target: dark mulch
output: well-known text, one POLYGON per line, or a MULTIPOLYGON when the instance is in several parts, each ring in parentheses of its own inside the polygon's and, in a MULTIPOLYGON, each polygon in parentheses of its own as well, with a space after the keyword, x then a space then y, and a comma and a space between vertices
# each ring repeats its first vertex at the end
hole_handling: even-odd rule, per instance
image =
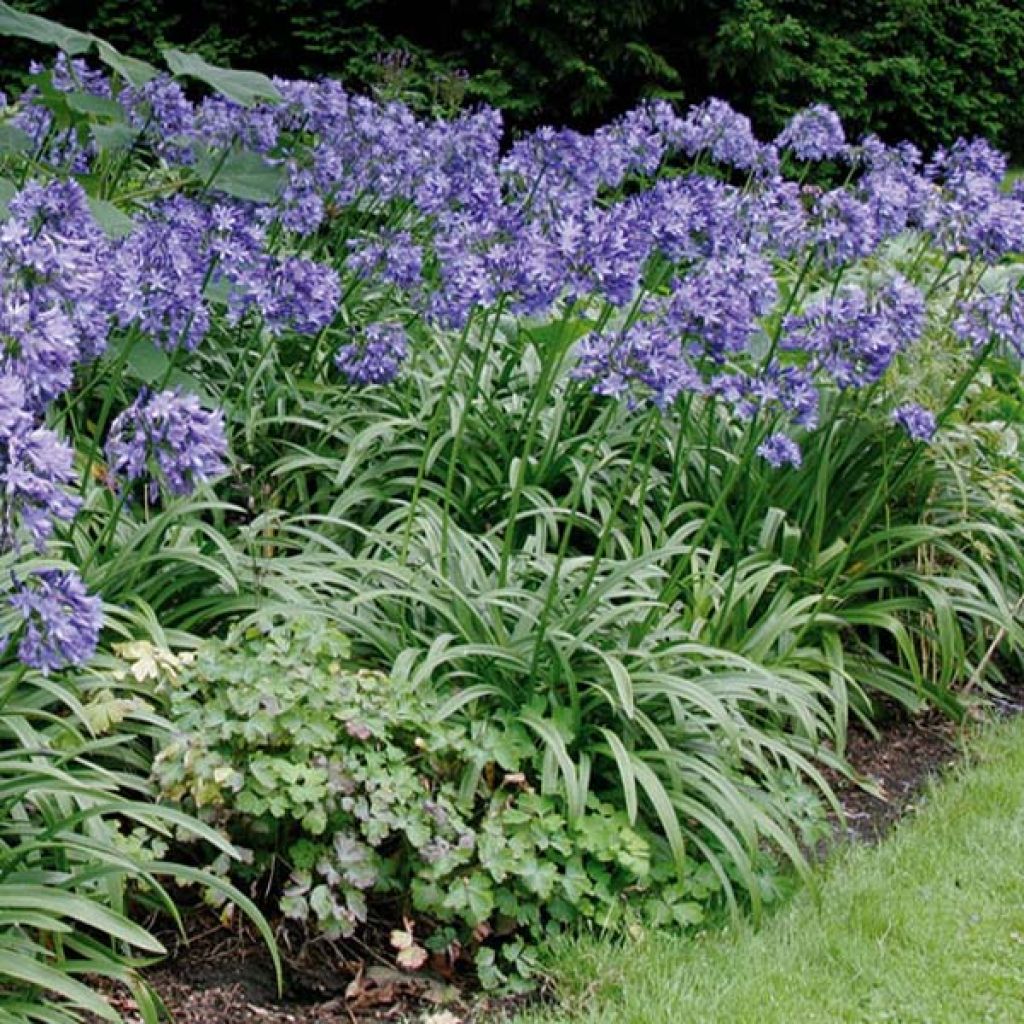
MULTIPOLYGON (((210 911, 198 908, 185 916, 191 930, 187 941, 175 934, 157 933, 172 953, 164 964, 146 973, 147 980, 163 1001, 176 1024, 371 1024, 378 1021, 394 1024, 498 1024, 512 1017, 523 1004, 521 998, 486 999, 437 973, 411 973, 395 969, 379 951, 387 949, 386 932, 374 948, 322 943, 309 944, 298 954, 291 953, 283 942, 286 983, 283 999, 278 997, 273 964, 261 940, 247 922, 225 927, 210 911)), ((109 996, 130 1024, 138 1022, 132 999, 118 991, 109 996)))
MULTIPOLYGON (((286 958, 288 982, 284 998, 278 1000, 271 961, 259 940, 246 927, 224 928, 209 914, 189 915, 193 932, 187 943, 170 935, 163 938, 173 953, 168 962, 146 974, 178 1024, 367 1024, 384 1021, 402 1024, 497 1024, 512 1017, 521 1004, 514 1000, 485 1001, 461 989, 456 980, 398 971, 381 954, 385 941, 375 949, 321 945, 286 958)), ((832 778, 845 813, 845 823, 833 822, 836 841, 876 842, 903 816, 912 812, 927 779, 954 764, 961 752, 962 727, 934 711, 911 717, 891 708, 884 712, 876 735, 858 726, 850 730, 847 755, 858 781, 832 778)), ((1024 712, 1024 686, 993 702, 998 713, 1006 715, 1024 712)), ((129 1022, 135 1022, 130 999, 114 995, 129 1022)))
MULTIPOLYGON (((835 839, 866 843, 878 842, 897 821, 915 809, 915 802, 928 780, 955 764, 963 752, 963 726, 932 708, 911 717, 896 707, 881 707, 875 734, 858 725, 851 727, 845 756, 854 770, 854 779, 832 778, 844 815, 845 821, 834 821, 835 839)), ((1024 712, 1024 684, 1005 689, 1003 695, 989 699, 991 708, 998 716, 1006 717, 1024 712)), ((978 713, 987 718, 989 711, 978 713)))

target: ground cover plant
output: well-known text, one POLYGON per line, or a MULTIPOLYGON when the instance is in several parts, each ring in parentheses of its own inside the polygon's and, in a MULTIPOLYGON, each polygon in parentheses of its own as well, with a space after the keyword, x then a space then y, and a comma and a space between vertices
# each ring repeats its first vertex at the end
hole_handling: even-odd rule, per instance
MULTIPOLYGON (((683 112, 652 102, 591 135, 547 129, 508 140, 493 109, 430 120, 326 82, 272 80, 168 49, 163 73, 95 39, 0 6, 0 28, 62 51, 0 108, 0 567, 7 591, 0 615, 4 756, 70 763, 111 794, 140 794, 149 834, 132 833, 133 810, 91 793, 126 852, 110 872, 153 903, 161 824, 180 812, 178 862, 220 873, 259 897, 283 934, 337 939, 382 926, 402 967, 473 973, 485 985, 531 985, 538 943, 576 927, 696 926, 711 909, 761 909, 784 858, 799 866, 830 794, 821 767, 840 768, 849 716, 870 717, 874 697, 960 712, 964 693, 998 684, 1020 643, 1022 500, 1017 470, 1024 194, 1003 187, 1007 163, 987 142, 959 140, 930 156, 872 138, 850 141, 827 107, 804 110, 770 143, 719 100, 683 112)), ((112 936, 111 963, 68 957, 61 928, 34 915, 0 922, 14 961, 1 961, 0 1006, 11 1020, 33 1019, 32 985, 58 992, 41 1019, 68 1019, 55 977, 136 971, 106 910, 84 924, 112 936)), ((121 914, 125 898, 86 857, 77 875, 61 846, 90 816, 64 802, 43 813, 35 785, 10 793, 17 836, 0 852, 44 883, 121 914), (38 860, 56 833, 59 869, 38 860)))

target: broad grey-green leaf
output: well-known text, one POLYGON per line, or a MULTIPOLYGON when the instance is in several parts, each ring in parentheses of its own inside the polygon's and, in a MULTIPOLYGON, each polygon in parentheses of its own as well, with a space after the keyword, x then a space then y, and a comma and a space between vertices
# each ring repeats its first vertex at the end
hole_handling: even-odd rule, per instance
POLYGON ((87 53, 93 44, 94 36, 64 26, 45 18, 16 10, 6 3, 0 2, 0 35, 13 36, 57 47, 70 55, 74 55, 87 53))
POLYGON ((281 100, 281 94, 270 78, 258 72, 227 69, 210 64, 198 55, 174 49, 163 49, 162 54, 171 72, 177 76, 190 77, 201 81, 228 98, 244 106, 250 106, 262 101, 276 102, 281 100))
POLYGON ((76 112, 95 117, 116 121, 124 121, 124 110, 116 101, 106 97, 93 95, 85 92, 66 92, 65 97, 68 107, 76 112))
POLYGON ((0 178, 0 217, 6 217, 10 200, 17 194, 19 187, 9 180, 4 178, 0 178))
POLYGON ((148 384, 154 384, 165 376, 168 365, 168 356, 147 338, 135 339, 127 359, 127 366, 134 376, 148 384))
POLYGON ((96 123, 90 126, 90 130, 99 148, 108 153, 130 148, 138 137, 139 130, 124 122, 116 122, 114 123, 96 123))
POLYGON ((159 74, 159 70, 147 62, 137 58, 125 56, 108 43, 102 40, 97 40, 97 47, 100 60, 119 74, 135 87, 141 87, 159 74))
POLYGON ((0 156, 15 154, 30 151, 34 145, 32 138, 22 130, 11 124, 0 124, 0 156))
POLYGON ((126 214, 113 204, 105 200, 89 196, 88 201, 92 213, 95 219, 108 235, 114 238, 124 237, 132 232, 134 228, 134 223, 131 217, 126 214))
POLYGON ((225 159, 214 153, 202 155, 197 162, 196 168, 199 175, 205 180, 209 179, 209 187, 237 198, 256 202, 273 203, 278 199, 287 179, 285 168, 267 163, 262 157, 249 151, 238 150, 231 152, 225 159))

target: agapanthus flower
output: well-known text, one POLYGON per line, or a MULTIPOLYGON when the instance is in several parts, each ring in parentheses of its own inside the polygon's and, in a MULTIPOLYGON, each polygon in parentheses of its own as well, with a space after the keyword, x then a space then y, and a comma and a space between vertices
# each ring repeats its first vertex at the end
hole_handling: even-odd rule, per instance
MULTIPOLYGON (((26 433, 32 424, 32 418, 26 409, 27 399, 24 382, 20 378, 9 373, 0 373, 0 453, 14 436, 26 433)), ((0 455, 0 462, 4 459, 6 455, 0 455)))
MULTIPOLYGON (((799 183, 777 177, 760 182, 743 193, 738 203, 737 218, 742 228, 733 231, 732 236, 744 238, 751 249, 766 256, 773 254, 783 258, 793 258, 807 244, 809 219, 799 183)), ((725 242, 722 247, 728 250, 730 244, 725 242)))
POLYGON ((313 336, 329 325, 337 314, 341 295, 340 282, 333 267, 302 257, 290 257, 279 260, 268 258, 258 260, 247 268, 233 270, 230 274, 234 291, 231 302, 235 306, 254 306, 260 314, 267 329, 274 335, 289 331, 313 336))
POLYGON ((105 450, 111 471, 118 477, 129 482, 144 481, 149 499, 155 501, 162 486, 176 496, 189 495, 200 485, 220 476, 226 471, 227 445, 223 412, 204 410, 195 395, 166 390, 158 393, 143 391, 131 405, 118 415, 111 426, 105 450))
POLYGON ((948 252, 959 255, 965 252, 991 263, 997 262, 1005 256, 1024 248, 1024 204, 1018 196, 1005 193, 999 183, 987 175, 968 170, 934 191, 922 224, 948 252))
POLYGON ((197 347, 209 329, 211 316, 204 291, 213 269, 209 213, 199 202, 179 196, 154 206, 147 217, 137 222, 135 230, 120 242, 115 257, 110 285, 117 295, 116 315, 122 327, 137 325, 159 346, 169 351, 181 347, 190 351, 197 347))
POLYGON ((278 208, 281 222, 284 227, 303 236, 309 235, 318 230, 327 216, 327 207, 313 171, 293 159, 287 161, 288 182, 282 192, 278 208))
POLYGON ((857 285, 845 285, 834 296, 812 302, 802 313, 788 316, 785 320, 781 344, 784 349, 802 350, 809 355, 811 368, 826 371, 841 389, 863 386, 879 380, 897 355, 919 337, 924 325, 924 299, 916 288, 901 278, 895 278, 871 297, 857 285))
POLYGON ((745 215, 742 192, 734 187, 710 177, 693 175, 658 181, 639 198, 643 230, 651 239, 651 246, 675 263, 728 254, 747 237, 749 223, 745 215))
POLYGON ((870 205, 842 188, 837 188, 820 195, 812 206, 810 238, 827 267, 835 268, 865 257, 874 251, 880 240, 876 221, 870 205))
POLYGON ((643 204, 633 200, 627 200, 606 208, 591 207, 579 215, 570 213, 552 223, 549 237, 552 256, 569 297, 600 296, 615 305, 622 306, 631 300, 641 282, 643 271, 651 250, 651 237, 643 204))
POLYGON ((18 535, 23 532, 28 534, 37 551, 42 552, 53 533, 55 521, 71 521, 78 509, 81 501, 66 489, 74 481, 73 450, 49 428, 36 426, 26 429, 32 421, 24 419, 4 442, 0 439, 0 550, 17 542, 18 535))
POLYGON ((1008 159, 985 139, 977 138, 970 140, 960 138, 948 149, 940 147, 926 166, 925 175, 950 187, 961 185, 969 176, 979 176, 996 185, 1001 184, 1008 170, 1008 159))
POLYGON ((757 163, 761 145, 754 136, 749 118, 733 109, 729 104, 719 98, 711 98, 702 104, 691 108, 685 120, 681 133, 681 147, 690 156, 706 153, 715 161, 742 169, 752 169, 757 163))
POLYGON ((376 323, 366 327, 355 340, 340 347, 334 357, 335 365, 345 376, 351 384, 360 386, 389 384, 396 379, 408 354, 408 339, 404 328, 398 324, 376 323))
POLYGON ((771 364, 754 373, 737 370, 716 374, 709 382, 709 391, 726 405, 734 416, 744 421, 766 414, 773 416, 783 413, 788 421, 797 426, 812 429, 818 425, 820 394, 810 370, 792 366, 785 366, 773 360, 771 364))
POLYGON ((936 200, 936 188, 918 171, 916 150, 902 155, 899 149, 886 147, 879 141, 871 145, 870 155, 862 152, 862 157, 869 166, 857 184, 857 192, 871 210, 880 237, 892 237, 909 228, 920 226, 924 221, 929 207, 936 200))
POLYGON ((757 454, 763 458, 774 468, 779 468, 786 464, 798 469, 802 463, 802 455, 798 444, 787 436, 781 433, 775 433, 760 444, 757 449, 757 454))
POLYGON ((760 329, 760 318, 770 310, 777 299, 778 287, 770 264, 760 256, 740 251, 730 255, 711 258, 698 264, 675 285, 667 310, 667 319, 674 329, 692 338, 691 345, 695 352, 718 363, 733 354, 743 352, 760 329))
POLYGON ((960 305, 958 316, 952 325, 959 338, 977 349, 994 340, 1012 346, 1019 355, 1024 355, 1024 294, 1018 286, 1006 292, 992 292, 982 293, 960 305))
POLYGON ((346 268, 361 277, 372 280, 376 279, 408 291, 421 284, 423 267, 423 250, 408 231, 387 231, 378 236, 366 236, 350 240, 349 245, 350 252, 346 260, 346 268))
POLYGON ((703 385, 697 372, 683 354, 678 338, 661 325, 639 322, 623 331, 595 332, 582 339, 577 346, 573 378, 589 382, 594 393, 626 401, 632 406, 648 400, 662 408, 668 407, 682 391, 700 391, 703 385))
MULTIPOLYGON (((10 123, 30 136, 40 154, 39 160, 53 167, 77 173, 87 173, 99 147, 92 138, 81 136, 74 126, 60 127, 56 124, 54 114, 38 100, 41 92, 36 86, 32 86, 22 94, 20 108, 10 123)), ((59 92, 81 92, 104 98, 111 97, 111 81, 104 72, 91 69, 83 59, 71 59, 61 51, 50 70, 35 62, 30 63, 30 72, 34 75, 49 74, 49 85, 59 92)))
POLYGON ((806 161, 832 160, 844 156, 847 151, 845 135, 841 121, 836 112, 826 105, 819 102, 795 113, 776 139, 775 144, 781 149, 788 149, 800 159, 806 161))
MULTIPOLYGON (((16 580, 8 602, 21 616, 22 624, 17 656, 23 664, 47 674, 66 667, 84 664, 94 654, 102 624, 102 604, 99 598, 88 594, 80 577, 76 573, 53 570, 36 571, 22 581, 16 580)), ((9 637, 0 639, 0 650, 6 647, 9 637)))
POLYGON ((935 434, 937 427, 936 419, 933 413, 927 409, 915 403, 909 403, 897 407, 892 413, 893 422, 903 428, 911 439, 918 441, 929 441, 935 434))
POLYGON ((180 83, 169 75, 161 73, 140 87, 128 84, 118 92, 117 99, 126 112, 130 123, 140 131, 157 156, 180 165, 187 165, 194 162, 195 109, 180 83))
POLYGON ((194 134, 212 147, 223 148, 239 145, 254 152, 264 154, 272 150, 278 141, 279 131, 274 107, 266 104, 257 104, 247 107, 225 97, 217 95, 205 97, 195 112, 194 134))
POLYGON ((7 219, 0 228, 0 371, 22 378, 28 400, 37 410, 67 389, 77 363, 96 357, 105 346, 110 324, 111 297, 107 285, 112 247, 91 214, 84 191, 78 183, 54 180, 44 184, 30 182, 10 200, 7 219))

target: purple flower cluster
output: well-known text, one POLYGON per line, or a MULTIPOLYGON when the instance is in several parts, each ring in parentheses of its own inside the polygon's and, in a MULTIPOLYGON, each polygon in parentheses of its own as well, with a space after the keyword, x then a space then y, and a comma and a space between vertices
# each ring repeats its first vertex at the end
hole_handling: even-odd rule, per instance
POLYGON ((0 552, 19 549, 24 538, 42 553, 57 523, 72 519, 79 503, 66 489, 74 478, 72 449, 42 422, 48 405, 70 387, 76 366, 105 349, 111 300, 106 286, 110 251, 108 241, 92 219, 84 194, 78 184, 55 181, 47 185, 31 183, 10 201, 8 219, 0 224, 0 552))
MULTIPOLYGON (((35 101, 41 97, 40 88, 33 86, 26 91, 11 123, 29 136, 41 158, 54 167, 77 173, 87 173, 98 150, 95 141, 80 134, 74 126, 61 126, 51 111, 43 104, 35 101)), ((49 73, 50 84, 54 90, 65 93, 80 92, 103 98, 110 98, 112 93, 111 84, 105 73, 91 69, 82 59, 70 59, 61 51, 49 73)), ((34 75, 43 75, 47 70, 37 63, 32 63, 29 71, 34 75)))
MULTIPOLYGON (((14 591, 7 601, 22 618, 21 637, 17 652, 18 659, 25 665, 47 674, 70 665, 80 665, 89 660, 95 651, 102 624, 102 604, 99 598, 88 594, 80 578, 75 573, 44 570, 32 573, 25 581, 15 581, 14 591)), ((0 653, 7 646, 8 636, 0 638, 0 653)))
POLYGON ((226 469, 227 443, 222 412, 204 410, 195 395, 183 395, 173 390, 155 393, 144 392, 113 421, 106 445, 108 463, 115 474, 131 482, 143 480, 150 501, 156 500, 163 485, 172 495, 189 495, 200 485, 222 474, 226 469))
POLYGON ((663 325, 640 322, 623 331, 592 334, 583 339, 577 349, 577 365, 573 375, 578 379, 591 381, 595 393, 615 398, 626 397, 632 404, 648 397, 661 408, 669 406, 681 392, 696 390, 700 385, 700 377, 682 354, 680 342, 663 325))
POLYGON ((0 361, 0 370, 19 378, 25 389, 27 404, 37 413, 69 387, 76 364, 93 358, 105 349, 111 300, 109 289, 110 244, 92 217, 84 192, 77 183, 54 181, 46 185, 31 182, 9 202, 9 218, 0 225, 0 361))
POLYGON ((961 303, 953 327, 958 337, 975 349, 980 349, 990 342, 998 342, 1012 347, 1019 356, 1024 355, 1024 294, 1018 285, 1008 291, 983 292, 971 299, 961 303))
POLYGON ((925 303, 920 291, 904 279, 895 278, 873 296, 857 285, 846 285, 836 295, 812 302, 802 313, 788 316, 784 322, 782 348, 805 353, 812 369, 823 372, 841 389, 866 386, 879 380, 899 353, 905 350, 919 338, 925 326, 925 303))
MULTIPOLYGON (((602 396, 670 408, 681 395, 710 396, 741 420, 765 412, 785 430, 814 428, 823 391, 875 384, 926 329, 924 294, 890 270, 892 242, 909 230, 924 233, 948 255, 993 263, 1024 246, 1024 194, 1001 191, 1006 159, 982 142, 959 141, 926 163, 911 145, 890 146, 873 136, 851 145, 835 112, 819 103, 795 114, 773 143, 758 140, 747 117, 715 98, 680 114, 664 102, 648 102, 591 134, 542 127, 503 149, 501 114, 482 108, 449 120, 418 118, 406 105, 349 94, 338 82, 275 81, 283 102, 245 107, 217 95, 193 103, 175 81, 163 75, 140 87, 117 88, 79 62, 55 68, 53 81, 117 99, 142 143, 165 164, 187 167, 225 146, 286 180, 279 204, 229 199, 217 185, 149 204, 125 239, 100 236, 79 194, 63 199, 60 240, 47 235, 46 211, 29 214, 30 199, 18 197, 0 241, 45 288, 2 289, 0 333, 18 340, 0 352, 0 369, 24 381, 26 407, 32 414, 68 387, 75 364, 101 352, 111 324, 146 336, 168 352, 194 350, 222 319, 236 326, 250 319, 271 337, 287 333, 333 336, 343 300, 349 338, 335 351, 334 366, 351 385, 383 385, 398 378, 412 340, 400 324, 419 316, 436 328, 463 330, 481 310, 544 318, 571 308, 598 326, 577 344, 572 374, 602 396), (847 164, 849 183, 825 190, 788 177, 795 161, 847 164)), ((132 480, 150 473, 176 491, 218 472, 224 452, 213 442, 176 476, 159 461, 141 424, 156 397, 145 396, 117 422, 112 460, 132 480)), ((973 345, 994 334, 1016 345, 1024 334, 1021 301, 1000 292, 964 306, 955 327, 973 345)), ((761 453, 772 465, 797 464, 778 433, 761 453)), ((49 114, 28 93, 17 109, 26 124, 49 114)), ((21 498, 19 521, 37 544, 49 534, 28 524, 30 500, 21 498)), ((196 405, 195 431, 217 433, 196 405)), ((65 168, 68 155, 55 151, 46 158, 65 168)))
POLYGON ((930 411, 917 404, 909 403, 900 406, 893 410, 892 417, 893 422, 904 429, 908 436, 915 441, 929 442, 935 434, 937 429, 937 423, 934 414, 930 411))
POLYGON ((379 323, 367 326, 359 338, 340 347, 334 357, 335 364, 351 384, 360 386, 389 384, 396 379, 408 353, 408 342, 406 332, 400 325, 379 323))
MULTIPOLYGON (((0 555, 20 555, 26 541, 39 553, 45 552, 58 524, 72 520, 81 502, 69 489, 75 478, 73 449, 44 423, 48 407, 70 388, 77 365, 96 357, 105 350, 112 308, 109 280, 111 245, 91 216, 84 192, 76 183, 56 180, 46 184, 30 183, 10 200, 7 219, 0 223, 0 555)), ((27 666, 46 672, 87 660, 96 646, 101 620, 100 602, 86 594, 83 583, 73 572, 31 572, 16 582, 8 602, 21 618, 17 656, 27 666)))
POLYGON ((835 111, 823 104, 816 104, 794 114, 774 143, 778 148, 790 151, 802 161, 816 161, 831 160, 843 157, 847 154, 846 138, 841 121, 835 111))
POLYGON ((800 449, 796 442, 784 434, 777 433, 768 437, 757 449, 757 454, 763 458, 774 468, 779 468, 786 464, 798 469, 802 463, 802 457, 800 449))

